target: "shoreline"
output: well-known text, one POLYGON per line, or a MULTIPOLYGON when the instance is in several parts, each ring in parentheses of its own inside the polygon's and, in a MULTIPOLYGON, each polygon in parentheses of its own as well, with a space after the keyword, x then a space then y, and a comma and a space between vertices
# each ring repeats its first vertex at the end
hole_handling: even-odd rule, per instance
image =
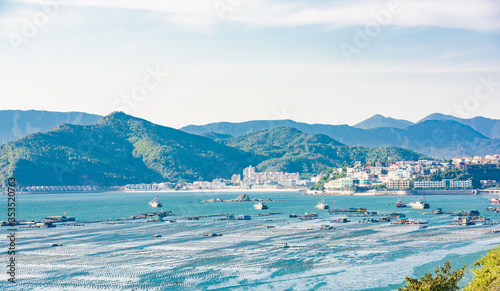
POLYGON ((463 190, 398 190, 392 191, 384 190, 386 191, 363 192, 359 192, 344 190, 332 190, 328 191, 308 190, 303 195, 333 196, 400 196, 423 195, 487 195, 496 195, 499 193, 478 190, 468 189, 463 190))
MULTIPOLYGON (((112 190, 92 191, 84 192, 86 191, 65 191, 43 192, 27 192, 15 193, 21 195, 28 195, 51 194, 85 194, 108 193, 112 192, 133 193, 212 193, 223 192, 234 193, 257 192, 299 192, 303 191, 304 192, 308 189, 214 189, 192 190, 131 190, 116 189, 112 190)), ((2 193, 3 196, 7 194, 2 193)))
MULTIPOLYGON (((118 190, 125 193, 184 193, 182 192, 189 193, 193 192, 196 193, 208 193, 227 192, 231 193, 234 192, 238 193, 253 192, 296 192, 307 191, 307 189, 202 189, 198 190, 118 190)), ((109 192, 118 192, 116 191, 106 191, 109 192)))

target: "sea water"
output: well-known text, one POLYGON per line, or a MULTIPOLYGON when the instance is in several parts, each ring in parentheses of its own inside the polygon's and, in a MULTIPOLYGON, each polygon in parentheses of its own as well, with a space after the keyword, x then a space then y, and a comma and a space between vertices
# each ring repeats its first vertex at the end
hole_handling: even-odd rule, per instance
MULTIPOLYGON (((425 198, 431 206, 430 210, 417 210, 409 208, 395 208, 396 196, 309 196, 296 192, 248 192, 250 198, 265 198, 277 201, 266 202, 270 209, 255 210, 252 202, 234 203, 200 203, 210 198, 235 199, 242 192, 180 192, 140 193, 107 192, 102 193, 17 195, 16 214, 19 220, 28 219, 39 220, 52 215, 75 216, 77 221, 76 225, 65 225, 47 229, 19 229, 17 233, 17 279, 15 284, 7 282, 6 268, 0 274, 0 289, 8 290, 255 290, 394 290, 404 285, 405 276, 421 276, 450 259, 454 268, 472 264, 490 249, 500 244, 500 235, 489 230, 499 229, 499 225, 450 226, 445 224, 454 218, 449 215, 424 215, 423 213, 439 207, 448 212, 479 210, 482 215, 495 221, 500 220, 500 214, 485 211, 489 196, 447 195, 429 195, 425 198), (388 214, 394 212, 404 213, 408 218, 428 220, 428 227, 423 229, 416 225, 396 225, 388 223, 358 223, 363 218, 349 218, 352 222, 343 224, 330 223, 329 219, 337 217, 314 207, 322 199, 333 208, 366 207, 368 211, 388 214), (158 209, 147 205, 157 194, 165 210, 170 210, 175 215, 162 222, 148 222, 144 220, 115 220, 158 209), (237 215, 255 215, 270 212, 283 213, 269 216, 252 216, 252 220, 217 220, 218 217, 203 217, 198 220, 178 220, 170 222, 176 218, 231 213, 237 215), (288 214, 301 214, 318 212, 318 219, 306 221, 290 218, 288 214), (219 232, 223 236, 209 237, 199 234, 219 232), (322 225, 334 226, 332 230, 321 230, 322 225), (52 243, 63 244, 57 247, 50 247, 52 243)), ((7 261, 7 229, 2 226, 0 244, 3 262, 7 261)), ((3 196, 0 213, 7 213, 7 198, 3 196)), ((403 202, 418 201, 418 196, 402 196, 403 202)), ((472 278, 469 270, 462 281, 462 285, 472 278)))

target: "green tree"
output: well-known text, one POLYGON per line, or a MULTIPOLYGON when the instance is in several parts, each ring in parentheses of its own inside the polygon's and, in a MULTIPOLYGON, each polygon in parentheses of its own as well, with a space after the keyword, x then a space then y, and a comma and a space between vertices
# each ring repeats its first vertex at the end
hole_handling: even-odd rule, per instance
POLYGON ((450 261, 446 261, 443 267, 436 267, 435 275, 437 276, 433 277, 432 273, 426 273, 424 276, 417 279, 409 277, 406 277, 406 283, 404 287, 397 290, 402 291, 450 291, 459 290, 458 284, 460 280, 466 272, 466 265, 462 268, 451 271, 450 261))
POLYGON ((463 290, 466 291, 494 290, 500 290, 500 246, 489 251, 487 255, 482 257, 482 258, 474 263, 474 266, 481 266, 481 268, 472 270, 474 276, 472 280, 463 290))

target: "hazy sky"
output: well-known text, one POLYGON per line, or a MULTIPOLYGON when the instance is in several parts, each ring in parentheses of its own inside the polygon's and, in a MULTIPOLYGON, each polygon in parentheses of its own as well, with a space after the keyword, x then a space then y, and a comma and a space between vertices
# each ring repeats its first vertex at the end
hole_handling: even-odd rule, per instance
POLYGON ((466 118, 480 115, 500 119, 500 0, 477 0, 349 1, 273 0, 46 0, 0 1, 0 83, 2 90, 1 109, 40 109, 58 111, 81 111, 105 115, 117 109, 160 124, 175 127, 221 121, 242 121, 256 119, 292 119, 311 123, 354 124, 377 113, 392 117, 417 121, 430 113, 439 112, 466 118))

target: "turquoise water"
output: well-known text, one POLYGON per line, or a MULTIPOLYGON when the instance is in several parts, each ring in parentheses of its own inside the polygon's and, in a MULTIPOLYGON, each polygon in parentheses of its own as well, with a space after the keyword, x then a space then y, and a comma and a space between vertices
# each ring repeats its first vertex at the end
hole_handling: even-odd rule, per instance
MULTIPOLYGON (((500 244, 500 235, 488 232, 500 225, 449 226, 445 223, 453 218, 448 215, 424 215, 420 213, 428 210, 398 209, 394 207, 397 196, 308 196, 295 192, 248 192, 250 198, 267 198, 280 201, 266 202, 269 210, 254 210, 251 203, 200 203, 199 201, 214 198, 232 199, 242 193, 211 193, 179 192, 167 193, 110 193, 17 195, 17 219, 39 219, 51 215, 75 216, 78 222, 125 218, 143 212, 155 210, 146 204, 158 194, 163 205, 163 210, 170 210, 175 214, 175 218, 233 212, 236 216, 280 211, 281 215, 254 217, 249 221, 218 221, 213 218, 186 221, 145 223, 138 221, 87 223, 83 226, 61 226, 50 229, 19 229, 18 234, 18 284, 6 284, 4 274, 0 275, 0 287, 15 290, 87 290, 92 289, 129 290, 233 290, 394 290, 403 285, 405 276, 421 276, 450 259, 454 267, 471 264, 489 249, 500 244), (352 222, 345 224, 330 224, 328 220, 334 216, 313 207, 323 198, 333 208, 363 207, 380 213, 403 212, 409 218, 429 220, 429 227, 425 229, 413 226, 384 223, 364 224, 358 222, 362 218, 351 218, 352 222), (288 218, 289 214, 302 214, 308 212, 317 212, 320 219, 309 221, 288 218), (224 234, 219 237, 207 237, 199 235, 207 232, 224 234), (321 230, 321 225, 332 225, 334 230, 321 230), (49 243, 61 243, 62 247, 49 247, 49 243), (153 238, 155 233, 163 237, 153 238)), ((440 207, 444 211, 479 210, 481 214, 493 220, 500 220, 500 214, 483 211, 488 205, 488 196, 442 195, 427 195, 426 199, 432 209, 440 207)), ((7 245, 4 238, 0 243, 3 259, 7 260, 5 252, 7 245)), ((6 196, 2 196, 0 213, 6 213, 6 196)), ((419 200, 417 196, 403 196, 404 203, 419 200)), ((472 277, 469 272, 462 284, 472 277)), ((6 236, 6 229, 2 228, 2 237, 6 236)))
MULTIPOLYGON (((52 215, 63 215, 74 216, 81 221, 111 219, 125 218, 138 213, 155 210, 147 204, 154 196, 159 196, 165 210, 170 210, 178 216, 192 216, 231 212, 237 215, 263 213, 259 210, 254 210, 251 203, 199 203, 199 201, 215 198, 232 199, 237 197, 242 192, 170 192, 164 193, 124 192, 107 192, 105 193, 97 193, 17 195, 17 205, 16 212, 19 219, 39 219, 52 215)), ((316 196, 302 195, 298 192, 249 192, 250 198, 267 198, 280 201, 265 202, 269 207, 268 212, 282 212, 286 214, 302 214, 306 212, 318 212, 323 217, 330 217, 325 211, 318 211, 314 206, 323 198, 333 208, 365 207, 369 210, 384 213, 399 212, 404 213, 416 219, 426 219, 440 221, 436 216, 426 216, 419 214, 430 210, 414 210, 410 208, 394 208, 397 197, 391 196, 316 196)), ((432 208, 441 208, 445 211, 454 211, 477 209, 486 217, 493 218, 497 217, 494 213, 482 211, 489 205, 487 198, 494 196, 448 195, 429 195, 425 198, 432 208)), ((402 196, 403 203, 416 201, 421 197, 411 196, 402 196)), ((0 213, 6 213, 7 209, 6 195, 2 197, 5 202, 0 204, 0 213)))

